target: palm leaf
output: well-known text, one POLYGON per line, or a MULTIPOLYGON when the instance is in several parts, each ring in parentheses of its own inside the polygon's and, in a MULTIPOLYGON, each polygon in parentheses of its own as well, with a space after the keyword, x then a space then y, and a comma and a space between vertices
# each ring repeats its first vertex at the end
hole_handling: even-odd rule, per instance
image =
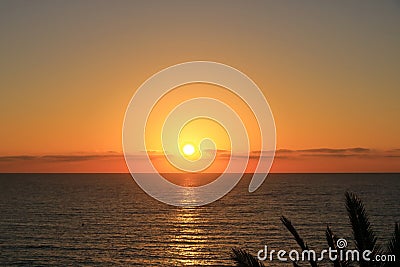
MULTIPOLYGON (((338 239, 333 233, 328 224, 326 231, 325 232, 328 245, 328 246, 334 250, 339 250, 336 244, 338 239)), ((333 262, 334 266, 335 267, 348 267, 349 265, 350 264, 346 261, 341 261, 338 259, 337 259, 333 262)))
MULTIPOLYGON (((353 232, 356 248, 361 252, 369 249, 372 253, 371 258, 375 257, 375 255, 379 254, 380 250, 376 243, 377 239, 374 232, 372 228, 367 214, 363 204, 356 194, 352 193, 346 192, 346 206, 353 232)), ((377 266, 378 264, 373 262, 369 262, 363 261, 360 257, 360 267, 373 266, 377 266)))
POLYGON ((236 262, 236 266, 241 267, 265 267, 265 265, 255 257, 245 250, 241 249, 237 249, 233 248, 232 251, 231 258, 236 262))
MULTIPOLYGON (((292 224, 290 220, 288 220, 285 216, 281 216, 281 221, 284 225, 294 237, 297 243, 303 251, 305 250, 309 250, 308 246, 300 236, 295 228, 292 224)), ((314 260, 310 259, 310 264, 312 267, 316 267, 318 266, 316 262, 314 260)))

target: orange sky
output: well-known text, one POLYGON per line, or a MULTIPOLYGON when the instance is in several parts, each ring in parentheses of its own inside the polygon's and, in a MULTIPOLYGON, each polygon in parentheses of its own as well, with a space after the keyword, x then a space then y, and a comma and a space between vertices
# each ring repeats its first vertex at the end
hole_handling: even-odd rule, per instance
POLYGON ((195 3, 161 2, 157 5, 149 3, 121 2, 118 6, 111 2, 92 3, 66 2, 27 2, 1 1, 0 6, 0 28, 4 42, 0 42, 0 172, 127 172, 122 156, 121 134, 125 110, 136 89, 150 76, 168 66, 194 60, 209 60, 231 65, 248 75, 262 90, 271 107, 276 123, 278 153, 271 171, 278 172, 400 172, 400 119, 400 77, 398 73, 400 66, 400 6, 395 2, 379 3, 372 1, 342 3, 261 1, 249 4, 237 2, 195 3))

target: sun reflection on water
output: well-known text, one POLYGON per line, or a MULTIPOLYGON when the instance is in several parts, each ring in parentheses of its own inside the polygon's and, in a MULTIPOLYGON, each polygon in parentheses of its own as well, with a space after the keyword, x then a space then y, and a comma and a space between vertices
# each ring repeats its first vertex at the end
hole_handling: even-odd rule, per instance
POLYGON ((175 259, 174 265, 191 266, 203 266, 208 264, 207 259, 210 252, 208 246, 209 239, 208 234, 208 219, 201 215, 202 207, 182 207, 175 210, 170 214, 170 218, 174 231, 171 235, 170 244, 166 252, 166 256, 175 259))

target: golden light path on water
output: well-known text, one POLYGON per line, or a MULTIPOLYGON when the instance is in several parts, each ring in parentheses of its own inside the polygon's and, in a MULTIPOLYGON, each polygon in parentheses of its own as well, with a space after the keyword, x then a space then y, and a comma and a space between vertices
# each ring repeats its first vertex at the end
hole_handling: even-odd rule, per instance
POLYGON ((207 228, 201 227, 201 225, 207 225, 209 220, 200 214, 198 208, 184 207, 186 208, 178 208, 175 213, 172 213, 170 218, 177 231, 171 238, 169 247, 166 253, 167 257, 175 258, 182 266, 204 266, 208 264, 208 260, 204 257, 205 253, 208 249, 209 239, 207 228))

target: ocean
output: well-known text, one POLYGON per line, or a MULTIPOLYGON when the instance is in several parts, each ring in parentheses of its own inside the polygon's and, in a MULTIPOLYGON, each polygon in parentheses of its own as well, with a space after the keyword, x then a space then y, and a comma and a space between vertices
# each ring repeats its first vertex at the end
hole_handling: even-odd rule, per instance
MULTIPOLYGON (((355 247, 345 207, 344 196, 346 191, 354 192, 363 200, 380 245, 385 245, 394 229, 394 222, 400 222, 400 174, 270 174, 262 186, 255 193, 248 193, 249 177, 245 177, 229 194, 214 203, 200 207, 186 208, 169 206, 152 199, 139 188, 129 174, 0 174, 0 266, 235 266, 230 257, 231 248, 243 248, 255 254, 266 245, 272 249, 298 249, 296 243, 280 221, 281 214, 289 218, 311 249, 326 249, 325 230, 328 224, 338 236, 346 239, 349 247, 355 247)), ((269 266, 293 266, 287 262, 272 261, 265 264, 269 266)))

